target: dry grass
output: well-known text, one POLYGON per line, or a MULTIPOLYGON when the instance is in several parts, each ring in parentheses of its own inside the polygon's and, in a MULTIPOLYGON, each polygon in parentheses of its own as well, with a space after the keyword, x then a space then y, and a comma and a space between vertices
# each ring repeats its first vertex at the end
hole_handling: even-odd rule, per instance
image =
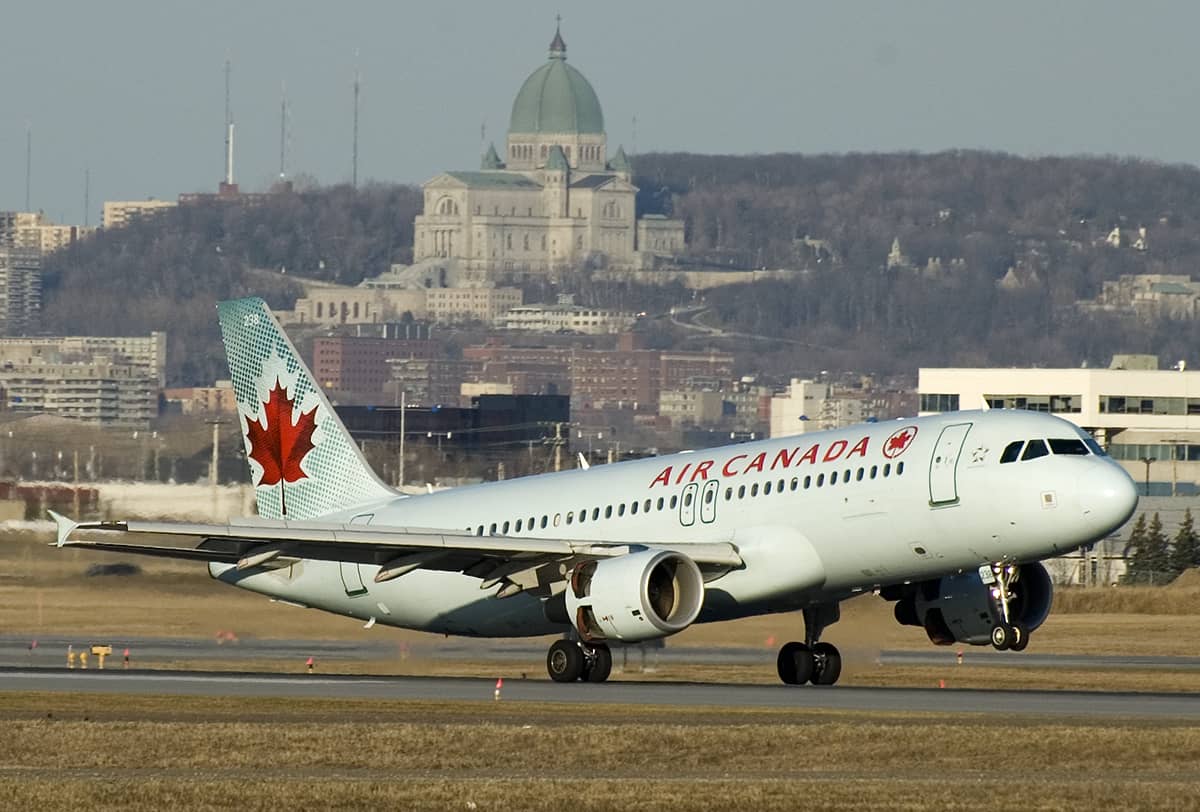
POLYGON ((593 707, 482 702, 458 704, 309 700, 87 697, 31 695, 9 696, 0 711, 7 735, 0 740, 0 797, 15 808, 266 808, 297 807, 452 809, 643 809, 974 808, 995 792, 1006 798, 1019 786, 1022 807, 1041 809, 1083 808, 1102 802, 1130 808, 1185 808, 1191 804, 1200 774, 1200 727, 1188 724, 987 718, 770 710, 593 707))

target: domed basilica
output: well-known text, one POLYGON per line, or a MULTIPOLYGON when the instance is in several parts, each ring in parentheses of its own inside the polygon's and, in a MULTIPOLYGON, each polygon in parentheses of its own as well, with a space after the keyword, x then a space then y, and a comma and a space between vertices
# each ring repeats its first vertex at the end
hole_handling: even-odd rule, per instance
POLYGON ((449 259, 470 275, 490 276, 507 273, 543 273, 587 264, 616 270, 652 268, 659 259, 684 252, 684 223, 653 214, 637 219, 631 165, 622 148, 609 156, 601 106, 594 90, 583 74, 566 62, 566 44, 557 30, 546 62, 527 78, 514 99, 503 159, 491 145, 477 171, 445 171, 424 184, 424 211, 415 220, 414 261, 449 259))

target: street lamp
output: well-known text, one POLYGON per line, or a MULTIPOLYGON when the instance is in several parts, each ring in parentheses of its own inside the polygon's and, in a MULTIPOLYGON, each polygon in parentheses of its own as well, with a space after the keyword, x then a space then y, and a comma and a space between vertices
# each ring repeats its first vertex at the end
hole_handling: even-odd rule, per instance
POLYGON ((1155 460, 1151 457, 1144 457, 1139 460, 1146 466, 1144 491, 1143 495, 1148 497, 1150 494, 1150 466, 1155 460))

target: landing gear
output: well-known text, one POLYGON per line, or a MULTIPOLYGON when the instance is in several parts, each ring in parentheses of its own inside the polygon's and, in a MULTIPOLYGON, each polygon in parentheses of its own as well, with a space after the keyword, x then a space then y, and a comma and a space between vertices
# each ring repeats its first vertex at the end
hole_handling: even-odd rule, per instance
POLYGON ((782 683, 798 685, 808 683, 816 685, 834 685, 841 674, 841 657, 835 646, 818 640, 823 629, 840 619, 840 610, 838 604, 828 604, 804 609, 805 631, 805 642, 788 642, 780 649, 777 659, 777 670, 782 683))
POLYGON ((571 640, 558 640, 551 645, 547 655, 547 670, 552 680, 559 682, 574 682, 582 680, 589 682, 603 682, 607 680, 612 671, 612 653, 606 645, 587 645, 571 640))
POLYGON ((991 643, 996 650, 1023 651, 1028 645, 1030 633, 1028 627, 1019 622, 1014 622, 1011 609, 1011 603, 1015 597, 1012 587, 1019 580, 1020 568, 1015 564, 1001 562, 980 567, 980 576, 985 585, 989 585, 993 606, 993 614, 1000 620, 991 631, 991 643))

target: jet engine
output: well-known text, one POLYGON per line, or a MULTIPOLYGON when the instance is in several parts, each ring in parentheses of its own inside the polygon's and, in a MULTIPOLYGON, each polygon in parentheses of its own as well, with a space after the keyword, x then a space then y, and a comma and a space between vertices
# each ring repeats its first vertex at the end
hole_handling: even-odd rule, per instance
MULTIPOLYGON (((990 633, 999 621, 990 593, 991 587, 983 583, 978 572, 973 571, 908 586, 896 596, 895 618, 902 624, 924 627, 931 641, 938 645, 950 645, 956 642, 979 645, 991 642, 990 633)), ((1050 611, 1053 589, 1049 575, 1040 562, 1020 565, 1018 578, 1011 583, 1012 598, 1009 603, 1010 618, 1030 631, 1037 629, 1045 620, 1050 611)), ((886 589, 882 594, 887 598, 891 597, 886 589)))
POLYGON ((644 550, 615 558, 584 562, 574 568, 564 597, 568 618, 585 641, 615 640, 626 642, 638 642, 677 633, 688 627, 698 616, 704 600, 704 582, 697 564, 683 554, 666 550, 644 550))

